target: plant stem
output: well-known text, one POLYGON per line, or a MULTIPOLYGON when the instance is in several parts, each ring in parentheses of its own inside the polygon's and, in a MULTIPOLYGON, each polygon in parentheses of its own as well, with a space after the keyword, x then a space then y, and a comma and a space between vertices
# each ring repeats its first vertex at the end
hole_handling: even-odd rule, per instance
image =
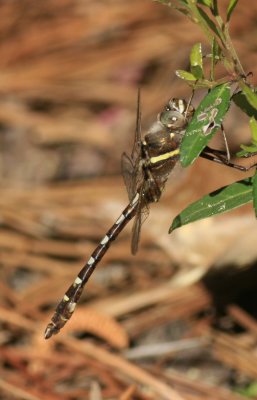
POLYGON ((203 31, 207 37, 209 42, 212 43, 213 35, 213 34, 210 30, 209 26, 208 25, 204 20, 201 15, 196 5, 196 0, 188 0, 188 5, 190 9, 192 15, 192 19, 196 24, 200 26, 200 27, 203 31))
POLYGON ((228 27, 228 24, 226 24, 224 28, 224 33, 226 41, 227 50, 230 55, 234 65, 234 69, 237 75, 245 76, 245 72, 241 63, 234 47, 231 40, 228 27))

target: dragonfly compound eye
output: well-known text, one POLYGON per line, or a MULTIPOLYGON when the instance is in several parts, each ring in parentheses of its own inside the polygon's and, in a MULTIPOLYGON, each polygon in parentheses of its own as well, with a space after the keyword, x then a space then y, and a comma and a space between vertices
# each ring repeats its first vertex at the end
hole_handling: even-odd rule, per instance
POLYGON ((186 121, 184 117, 180 112, 176 111, 165 111, 159 114, 159 120, 163 126, 168 128, 171 129, 179 129, 183 128, 186 124, 186 121))

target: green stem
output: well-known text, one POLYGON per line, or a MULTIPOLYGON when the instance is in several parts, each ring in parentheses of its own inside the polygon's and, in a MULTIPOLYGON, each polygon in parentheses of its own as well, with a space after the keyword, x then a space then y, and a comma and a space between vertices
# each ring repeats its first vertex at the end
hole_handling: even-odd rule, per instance
POLYGON ((238 75, 245 75, 245 73, 238 56, 234 47, 231 40, 228 27, 228 23, 226 24, 225 25, 220 15, 216 15, 215 18, 219 27, 219 31, 222 32, 222 41, 224 53, 226 54, 227 58, 227 66, 229 66, 229 72, 235 73, 238 75))
POLYGON ((199 12, 198 8, 196 4, 196 0, 188 0, 188 5, 190 9, 192 16, 193 21, 198 25, 199 25, 207 37, 210 44, 211 42, 212 44, 213 34, 208 25, 204 20, 199 12))
POLYGON ((224 33, 226 40, 226 42, 227 50, 230 55, 234 65, 234 69, 237 75, 238 74, 244 76, 245 76, 245 72, 241 63, 234 47, 231 40, 228 27, 228 24, 226 24, 224 28, 224 33))

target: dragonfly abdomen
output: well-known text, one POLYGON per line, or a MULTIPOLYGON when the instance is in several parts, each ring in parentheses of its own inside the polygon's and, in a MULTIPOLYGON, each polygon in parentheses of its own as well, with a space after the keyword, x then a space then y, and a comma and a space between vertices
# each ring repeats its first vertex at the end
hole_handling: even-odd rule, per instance
POLYGON ((71 286, 69 287, 61 301, 58 305, 52 318, 45 331, 45 337, 46 339, 50 338, 53 334, 57 334, 71 317, 79 300, 84 287, 96 267, 108 249, 110 245, 133 217, 137 210, 139 195, 137 192, 134 198, 123 211, 122 213, 103 238, 92 254, 87 262, 81 270, 71 286))

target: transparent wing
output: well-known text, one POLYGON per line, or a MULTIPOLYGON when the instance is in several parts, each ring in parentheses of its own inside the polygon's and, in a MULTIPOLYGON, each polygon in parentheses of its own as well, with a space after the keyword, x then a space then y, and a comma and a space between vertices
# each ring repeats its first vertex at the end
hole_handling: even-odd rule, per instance
POLYGON ((131 159, 127 154, 128 153, 124 153, 122 154, 121 163, 121 169, 124 182, 127 190, 128 196, 130 201, 132 200, 135 194, 134 182, 136 178, 135 175, 135 167, 131 159))
POLYGON ((134 218, 134 221, 132 229, 131 250, 131 254, 135 255, 138 249, 140 239, 141 227, 144 221, 145 221, 149 214, 149 210, 147 205, 142 194, 144 190, 143 184, 142 186, 139 195, 139 201, 136 214, 134 218))
POLYGON ((143 175, 142 166, 140 162, 141 158, 141 110, 140 89, 138 89, 137 104, 136 126, 135 131, 133 148, 132 148, 131 156, 123 152, 122 156, 121 163, 123 179, 127 189, 129 199, 131 202, 138 191, 139 193, 139 199, 132 229, 131 251, 134 255, 137 251, 140 237, 141 227, 142 224, 148 215, 148 208, 143 195, 145 187, 144 183, 144 179, 143 175))
POLYGON ((140 154, 141 144, 141 99, 140 88, 138 88, 137 101, 137 107, 136 124, 134 142, 134 144, 132 149, 131 158, 134 164, 137 161, 140 154))
POLYGON ((134 197, 136 193, 139 183, 142 179, 142 173, 140 165, 141 151, 141 112, 140 93, 140 89, 138 89, 137 104, 136 128, 135 131, 133 148, 130 156, 126 153, 122 153, 121 164, 121 168, 124 181, 128 194, 130 202, 134 197))

